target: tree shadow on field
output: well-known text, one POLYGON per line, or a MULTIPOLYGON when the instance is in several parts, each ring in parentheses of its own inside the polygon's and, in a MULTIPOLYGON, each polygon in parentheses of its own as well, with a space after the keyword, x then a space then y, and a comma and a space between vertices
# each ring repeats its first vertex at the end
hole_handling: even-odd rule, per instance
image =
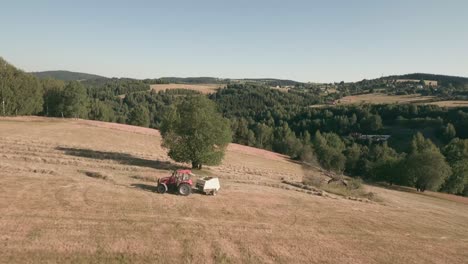
POLYGON ((111 160, 116 161, 121 164, 128 165, 153 168, 156 169, 168 170, 172 170, 182 168, 177 165, 167 161, 152 160, 140 158, 126 153, 97 151, 89 149, 75 148, 62 147, 58 147, 55 149, 62 151, 67 155, 80 157, 89 158, 100 160, 111 160))
POLYGON ((366 183, 369 185, 384 188, 389 190, 393 190, 403 192, 413 193, 418 194, 423 194, 423 192, 418 192, 415 188, 411 187, 396 185, 391 185, 387 183, 380 182, 377 182, 373 183, 366 183))

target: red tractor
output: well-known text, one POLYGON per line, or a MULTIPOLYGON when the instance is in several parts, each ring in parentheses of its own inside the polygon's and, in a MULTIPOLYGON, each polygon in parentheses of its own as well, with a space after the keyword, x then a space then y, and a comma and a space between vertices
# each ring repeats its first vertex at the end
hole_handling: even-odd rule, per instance
POLYGON ((191 170, 183 169, 173 171, 171 176, 158 179, 157 192, 162 194, 168 191, 175 191, 181 195, 186 196, 190 194, 192 190, 193 183, 191 178, 193 174, 192 174, 191 170))

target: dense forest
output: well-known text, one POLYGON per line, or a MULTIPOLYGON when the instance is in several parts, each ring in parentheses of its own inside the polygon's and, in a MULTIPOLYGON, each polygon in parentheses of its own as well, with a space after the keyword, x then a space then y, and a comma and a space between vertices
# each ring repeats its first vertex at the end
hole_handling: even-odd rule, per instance
MULTIPOLYGON (((226 87, 208 96, 215 104, 223 116, 229 119, 234 142, 278 152, 307 163, 318 163, 324 168, 370 181, 378 181, 415 187, 420 190, 434 190, 457 194, 468 195, 468 108, 443 108, 432 105, 399 104, 375 105, 368 104, 344 106, 331 105, 319 108, 310 106, 329 102, 350 94, 370 93, 377 90, 392 94, 417 92, 422 89, 428 93, 444 98, 465 95, 468 81, 458 77, 438 77, 439 87, 421 87, 422 84, 395 84, 383 78, 352 83, 318 84, 308 84, 284 80, 260 79, 244 80, 240 82, 228 81, 226 87), (271 86, 288 86, 288 89, 272 89, 271 86), (325 93, 330 89, 335 91, 325 93)), ((66 81, 48 78, 43 79, 19 70, 0 58, 0 80, 2 115, 41 115, 45 116, 83 118, 136 125, 160 129, 163 118, 174 103, 191 95, 203 96, 191 90, 169 90, 157 92, 150 90, 149 84, 172 82, 206 83, 207 78, 172 78, 139 80, 124 78, 95 78, 79 81, 66 81)), ((212 82, 220 82, 221 79, 208 79, 212 82)))

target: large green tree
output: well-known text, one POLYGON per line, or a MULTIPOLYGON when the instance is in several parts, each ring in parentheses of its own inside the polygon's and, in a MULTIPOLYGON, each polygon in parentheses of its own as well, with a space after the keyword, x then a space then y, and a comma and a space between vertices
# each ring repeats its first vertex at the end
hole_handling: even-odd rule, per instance
POLYGON ((170 111, 166 115, 161 125, 161 132, 163 139, 162 145, 169 149, 168 155, 175 161, 191 163, 193 168, 201 169, 203 164, 210 165, 217 165, 222 161, 226 147, 230 143, 232 138, 229 121, 221 116, 217 111, 214 103, 204 96, 194 96, 183 99, 170 111))
POLYGON ((37 114, 41 112, 43 107, 43 97, 42 99, 43 91, 42 86, 39 80, 33 76, 15 68, 0 57, 0 115, 26 115, 37 114))
POLYGON ((322 135, 319 130, 317 131, 314 138, 313 143, 314 149, 318 160, 321 166, 326 169, 341 172, 345 169, 346 162, 346 158, 343 153, 345 146, 339 136, 333 133, 326 133, 322 135))
POLYGON ((76 81, 72 81, 67 84, 64 89, 62 93, 62 99, 59 108, 61 113, 64 117, 83 118, 88 118, 88 113, 89 99, 87 95, 87 92, 85 88, 81 83, 76 81))
POLYGON ((65 85, 63 81, 51 79, 45 79, 41 81, 44 91, 44 96, 43 94, 44 101, 43 110, 43 114, 47 116, 56 116, 56 117, 61 115, 61 109, 59 109, 62 99, 63 92, 65 85))
POLYGON ((452 174, 448 178, 444 184, 442 190, 449 193, 458 194, 463 194, 468 192, 468 139, 462 139, 454 138, 444 149, 444 154, 447 160, 452 168, 452 174), (466 192, 463 191, 466 190, 466 192))
POLYGON ((346 172, 350 174, 355 174, 356 168, 357 170, 358 163, 361 158, 362 150, 361 151, 361 146, 355 143, 353 143, 353 144, 347 147, 344 153, 346 157, 346 161, 345 166, 346 172))
POLYGON ((409 181, 413 183, 417 190, 422 192, 426 190, 430 190, 437 191, 451 173, 451 169, 440 151, 429 139, 425 139, 422 134, 418 133, 413 139, 410 153, 405 161, 404 171, 409 181))
POLYGON ((371 176, 374 180, 385 181, 389 182, 391 184, 407 184, 405 178, 401 176, 401 173, 399 173, 400 168, 400 164, 402 160, 402 156, 400 155, 385 142, 381 145, 375 145, 371 150, 370 156, 372 157, 373 161, 371 168, 371 176))

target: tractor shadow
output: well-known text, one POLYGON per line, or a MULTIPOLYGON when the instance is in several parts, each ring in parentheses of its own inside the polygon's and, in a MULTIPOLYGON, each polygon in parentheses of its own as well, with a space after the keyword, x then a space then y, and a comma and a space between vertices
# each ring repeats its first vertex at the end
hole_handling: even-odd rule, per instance
MULTIPOLYGON (((131 184, 131 187, 139 189, 144 191, 153 192, 160 195, 164 195, 162 194, 157 193, 157 188, 155 183, 155 185, 151 185, 145 184, 135 183, 137 184, 131 184)), ((203 193, 194 188, 192 188, 192 190, 191 195, 195 194, 204 195, 203 193)), ((169 191, 164 194, 166 194, 180 196, 176 191, 169 191)))
POLYGON ((156 185, 140 184, 131 184, 132 187, 146 191, 153 192, 157 193, 157 190, 156 185))
POLYGON ((152 160, 136 157, 127 153, 111 152, 98 151, 89 149, 76 148, 62 147, 57 147, 56 149, 63 152, 67 155, 94 159, 101 160, 112 160, 124 165, 130 165, 134 166, 147 167, 155 169, 168 170, 172 170, 182 168, 177 165, 167 161, 152 160))

